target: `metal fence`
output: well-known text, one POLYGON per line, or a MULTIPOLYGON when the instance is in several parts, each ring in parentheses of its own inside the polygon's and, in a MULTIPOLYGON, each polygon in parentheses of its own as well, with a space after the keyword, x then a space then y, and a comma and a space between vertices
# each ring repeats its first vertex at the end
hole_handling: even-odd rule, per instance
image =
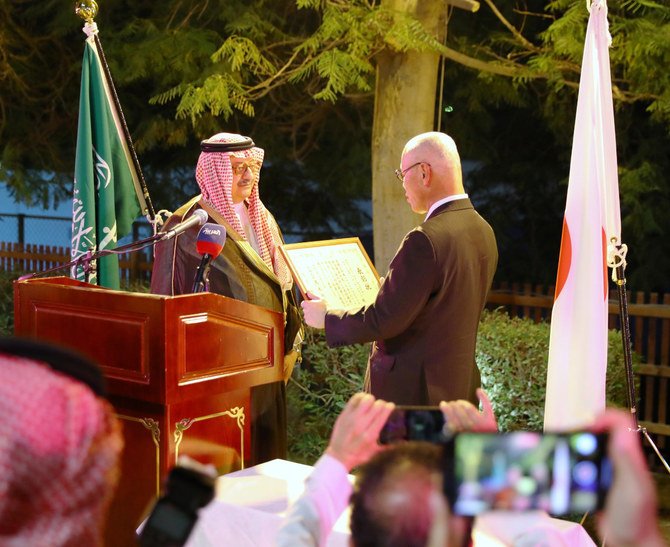
MULTIPOLYGON (((23 245, 44 245, 60 247, 66 247, 70 246, 72 217, 18 213, 0 213, 0 241, 13 242, 23 245)), ((119 240, 119 246, 151 235, 152 227, 146 219, 140 218, 133 223, 132 233, 119 240)))
MULTIPOLYGON (((635 371, 640 380, 638 415, 641 425, 647 429, 667 459, 670 446, 670 399, 668 395, 670 384, 670 294, 646 293, 628 291, 627 296, 632 349, 641 356, 643 363, 637 366, 635 371)), ((535 321, 550 321, 553 302, 554 287, 550 286, 503 282, 495 284, 487 299, 487 305, 492 308, 503 307, 511 316, 531 318, 535 321)), ((620 329, 621 325, 617 300, 609 300, 609 328, 620 329)), ((659 463, 651 453, 649 462, 653 467, 659 463)))
MULTIPOLYGON (((636 370, 641 380, 640 390, 641 402, 639 411, 642 424, 655 436, 659 446, 666 454, 670 444, 670 401, 668 394, 670 379, 670 294, 663 295, 634 292, 628 296, 633 349, 642 356, 643 362, 636 370)), ((70 262, 69 238, 71 218, 65 217, 51 217, 40 215, 0 213, 0 270, 30 272, 40 271, 70 262), (67 236, 62 243, 55 243, 60 232, 65 232, 67 236), (14 230, 7 235, 1 230, 8 225, 14 230), (42 235, 47 243, 40 243, 42 235)), ((549 320, 553 303, 553 287, 548 286, 513 283, 499 283, 494 286, 486 301, 489 307, 503 306, 511 316, 530 317, 536 321, 549 320)), ((149 250, 120 256, 121 280, 127 284, 136 283, 149 283, 153 261, 149 250)), ((146 220, 137 220, 133 228, 133 234, 126 237, 124 242, 136 241, 151 234, 151 227, 146 220)), ((615 302, 610 302, 610 328, 620 328, 618 310, 615 302)))
MULTIPOLYGON (((0 213, 0 270, 25 272, 29 273, 42 271, 67 264, 70 260, 71 217, 16 213, 0 213)), ((152 258, 148 250, 138 252, 121 254, 119 258, 120 268, 120 278, 123 285, 127 286, 133 283, 148 284, 150 280, 152 258)), ((152 234, 152 227, 146 219, 140 218, 133 223, 132 232, 119 240, 119 246, 148 237, 152 234)), ((63 271, 62 275, 69 275, 68 271, 63 271)))
POLYGON ((19 213, 0 213, 0 241, 17 242, 23 244, 29 243, 40 245, 53 244, 66 245, 70 237, 71 225, 71 218, 19 213))

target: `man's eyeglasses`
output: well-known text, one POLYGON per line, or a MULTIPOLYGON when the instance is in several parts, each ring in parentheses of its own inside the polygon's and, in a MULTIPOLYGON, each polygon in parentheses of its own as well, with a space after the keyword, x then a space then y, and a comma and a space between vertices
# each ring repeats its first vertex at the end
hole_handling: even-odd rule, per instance
POLYGON ((236 175, 243 175, 248 169, 254 174, 258 173, 261 166, 260 162, 254 161, 247 161, 241 163, 231 164, 233 173, 236 175))
POLYGON ((418 162, 408 167, 408 168, 402 171, 398 169, 395 169, 394 172, 396 176, 400 182, 404 182, 404 178, 405 174, 415 167, 422 164, 423 163, 428 163, 426 162, 418 162))

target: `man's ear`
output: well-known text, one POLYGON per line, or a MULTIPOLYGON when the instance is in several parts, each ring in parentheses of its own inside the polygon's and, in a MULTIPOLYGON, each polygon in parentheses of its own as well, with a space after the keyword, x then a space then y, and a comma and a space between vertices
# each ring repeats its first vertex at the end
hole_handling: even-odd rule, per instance
POLYGON ((422 163, 420 167, 422 172, 422 185, 425 187, 430 187, 431 185, 432 173, 430 165, 426 163, 422 163))

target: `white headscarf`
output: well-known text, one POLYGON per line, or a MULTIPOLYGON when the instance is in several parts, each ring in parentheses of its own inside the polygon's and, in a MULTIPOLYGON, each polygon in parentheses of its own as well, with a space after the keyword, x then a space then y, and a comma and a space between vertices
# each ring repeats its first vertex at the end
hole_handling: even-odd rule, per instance
MULTIPOLYGON (((228 133, 219 133, 203 142, 208 143, 250 143, 250 148, 227 152, 215 152, 203 151, 200 155, 196 168, 196 179, 205 201, 220 213, 242 238, 248 239, 233 205, 232 196, 233 173, 230 157, 251 158, 262 164, 264 152, 261 148, 254 146, 249 137, 228 133)), ((261 258, 275 274, 286 291, 292 286, 292 278, 287 265, 279 249, 282 242, 276 223, 269 221, 270 214, 260 200, 258 187, 260 174, 258 174, 250 195, 246 201, 250 221, 258 242, 261 258)))
POLYGON ((53 370, 45 363, 0 352, 0 545, 66 545, 101 546, 106 514, 118 477, 118 464, 123 442, 119 425, 108 402, 94 394, 89 387, 65 374, 53 370))

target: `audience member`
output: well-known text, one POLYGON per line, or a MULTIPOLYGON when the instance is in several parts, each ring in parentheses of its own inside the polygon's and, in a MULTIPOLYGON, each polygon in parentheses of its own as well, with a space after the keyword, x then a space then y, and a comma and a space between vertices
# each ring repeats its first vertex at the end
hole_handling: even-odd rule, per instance
POLYGON ((118 464, 123 442, 119 425, 113 414, 112 406, 102 397, 104 391, 102 375, 97 367, 79 356, 52 346, 31 341, 15 339, 0 339, 0 545, 21 547, 41 545, 58 546, 72 545, 91 546, 102 545, 105 517, 118 477, 118 464))
MULTIPOLYGON (((425 547, 431 534, 433 519, 431 503, 433 493, 442 494, 442 447, 436 444, 412 441, 398 444, 380 452, 359 468, 351 500, 351 516, 350 525, 352 544, 356 547, 425 547)), ((446 534, 447 545, 461 547, 462 537, 468 528, 466 519, 449 516, 446 534)))
MULTIPOLYGON (((356 394, 349 402, 336 422, 328 447, 307 483, 305 493, 291 508, 278 537, 278 546, 308 546, 325 545, 330 529, 350 500, 351 504, 351 545, 355 547, 396 546, 461 547, 470 541, 470 520, 451 514, 442 492, 441 446, 409 441, 383 448, 376 443, 379 433, 394 406, 369 395, 356 394), (357 466, 356 484, 353 489, 346 473, 357 466)), ((633 430, 633 421, 624 411, 608 410, 593 424, 593 430, 610 432, 608 452, 614 467, 614 481, 606 499, 605 508, 598 517, 600 537, 606 544, 615 547, 658 547, 666 545, 659 531, 654 483, 644 461, 638 433, 633 430)), ((452 431, 496 431, 496 422, 490 402, 483 390, 478 390, 482 412, 466 401, 442 402, 440 406, 452 431)), ((546 545, 554 545, 548 534, 546 545)), ((532 531, 536 539, 538 530, 532 531)))
POLYGON ((442 401, 439 406, 445 418, 445 424, 452 433, 463 431, 482 432, 497 432, 497 421, 490 401, 486 392, 479 387, 476 391, 482 410, 480 412, 471 402, 464 400, 459 400, 446 402, 442 401))
MULTIPOLYGON (((336 421, 326 451, 316 464, 313 472, 307 482, 305 493, 291 508, 284 524, 278 535, 278 546, 324 545, 334 523, 348 504, 353 488, 348 478, 348 472, 367 461, 383 448, 378 444, 379 433, 396 405, 374 398, 371 394, 358 393, 351 398, 336 421)), ((482 389, 478 393, 484 410, 480 413, 472 404, 466 401, 443 402, 441 406, 446 422, 452 424, 453 431, 460 431, 466 423, 479 430, 496 430, 496 425, 490 401, 482 389)))
POLYGON ((278 534, 277 542, 279 546, 291 547, 324 545, 334 523, 348 504, 352 490, 352 486, 348 479, 348 472, 366 461, 380 449, 377 440, 380 431, 395 406, 396 405, 376 399, 371 394, 358 393, 352 397, 336 420, 327 449, 315 465, 313 471, 306 484, 305 493, 293 504, 284 524, 278 534))
POLYGON ((655 484, 646 464, 641 446, 640 434, 636 431, 632 416, 621 410, 608 409, 596 419, 592 429, 609 433, 608 453, 613 465, 613 483, 607 496, 605 508, 598 517, 598 532, 604 544, 613 547, 660 547, 666 545, 660 533, 658 519, 658 511, 655 484))

